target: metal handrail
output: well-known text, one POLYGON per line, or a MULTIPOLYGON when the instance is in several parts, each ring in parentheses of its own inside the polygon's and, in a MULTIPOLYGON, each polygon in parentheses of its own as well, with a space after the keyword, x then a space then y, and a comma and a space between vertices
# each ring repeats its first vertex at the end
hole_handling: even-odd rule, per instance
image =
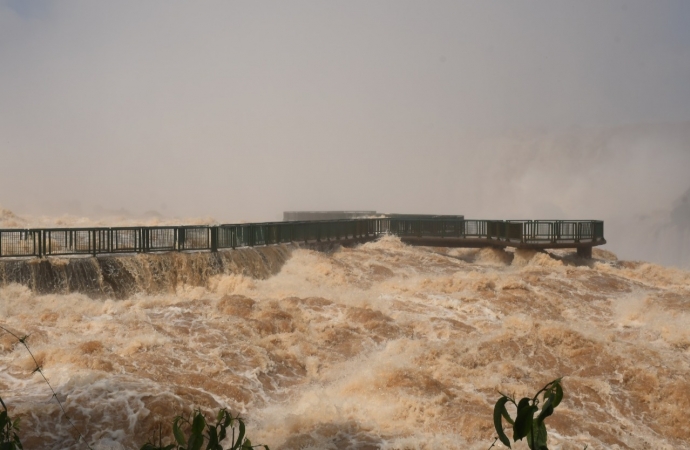
POLYGON ((383 217, 379 218, 254 223, 244 224, 132 227, 54 228, 38 229, 0 229, 0 257, 33 257, 75 255, 91 255, 125 253, 146 253, 170 251, 189 251, 210 250, 280 244, 294 242, 316 242, 371 238, 384 234, 390 234, 402 237, 482 240, 493 241, 503 241, 507 244, 554 244, 593 245, 604 240, 603 221, 591 220, 481 220, 434 218, 405 218, 383 217))

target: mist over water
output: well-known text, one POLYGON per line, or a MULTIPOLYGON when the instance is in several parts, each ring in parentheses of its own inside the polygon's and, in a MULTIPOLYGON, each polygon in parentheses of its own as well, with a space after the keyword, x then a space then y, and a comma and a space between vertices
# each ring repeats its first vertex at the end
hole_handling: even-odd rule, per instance
MULTIPOLYGON (((98 449, 136 448, 182 408, 227 406, 248 418, 251 439, 282 449, 429 448, 485 449, 493 441, 492 408, 498 391, 527 395, 555 377, 564 376, 565 401, 548 421, 553 448, 689 448, 690 430, 684 417, 689 405, 690 335, 687 329, 690 273, 647 263, 621 262, 611 253, 595 249, 595 259, 587 264, 565 251, 556 254, 516 251, 406 247, 397 238, 385 237, 379 241, 329 254, 296 249, 277 275, 262 280, 239 274, 218 275, 201 287, 180 283, 156 293, 134 295, 125 300, 91 299, 82 295, 38 295, 18 284, 0 288, 0 318, 12 331, 31 334, 29 343, 71 415, 98 449)), ((22 435, 27 448, 77 448, 66 424, 24 350, 5 334, 0 340, 0 393, 24 424, 22 435)))
MULTIPOLYGON (((206 214, 196 217, 184 216, 185 203, 170 203, 166 210, 110 210, 103 208, 62 209, 63 216, 50 215, 50 207, 42 212, 21 212, 37 206, 28 200, 13 208, 0 209, 0 227, 56 227, 203 224, 282 220, 282 211, 292 204, 303 209, 360 209, 364 206, 383 212, 464 214, 467 219, 596 219, 605 221, 606 248, 626 259, 641 260, 690 269, 690 182, 687 174, 690 163, 690 122, 672 124, 639 125, 546 132, 527 131, 493 135, 481 133, 457 133, 451 146, 438 150, 436 156, 415 161, 413 170, 405 166, 407 156, 387 160, 385 168, 370 177, 364 164, 361 173, 352 172, 351 185, 345 191, 359 197, 357 201, 339 199, 341 194, 333 193, 331 202, 317 198, 341 186, 326 181, 320 182, 296 203, 278 203, 274 194, 265 186, 272 185, 282 194, 294 188, 296 174, 288 168, 263 180, 250 192, 264 208, 273 204, 275 209, 256 215, 244 213, 240 197, 227 197, 220 191, 200 196, 198 203, 207 205, 206 214), (395 186, 395 189, 382 189, 377 186, 395 186), (429 180, 423 183, 411 182, 418 179, 429 180)), ((341 166, 313 169, 330 174, 341 166)))
POLYGON ((606 221, 610 249, 625 258, 687 267, 687 216, 673 213, 677 204, 690 187, 686 170, 690 165, 690 56, 689 9, 687 1, 533 2, 528 5, 438 1, 431 5, 413 1, 350 2, 332 5, 309 2, 191 5, 173 2, 94 4, 0 2, 0 135, 0 206, 22 217, 73 215, 66 223, 85 223, 81 217, 94 217, 104 224, 123 222, 187 222, 187 218, 213 218, 222 223, 279 220, 284 210, 373 210, 396 213, 464 214, 467 218, 600 219, 606 221))

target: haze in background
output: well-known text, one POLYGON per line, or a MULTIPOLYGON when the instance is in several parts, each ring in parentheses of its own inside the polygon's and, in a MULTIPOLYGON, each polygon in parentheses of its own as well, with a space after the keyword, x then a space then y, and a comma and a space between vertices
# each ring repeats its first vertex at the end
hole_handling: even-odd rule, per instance
POLYGON ((377 211, 462 214, 469 218, 593 218, 606 220, 607 247, 625 258, 638 258, 676 265, 690 265, 690 3, 685 1, 533 2, 225 2, 194 4, 175 2, 27 2, 0 0, 0 205, 22 215, 159 215, 165 217, 212 217, 222 222, 278 220, 286 209, 373 209, 377 211))

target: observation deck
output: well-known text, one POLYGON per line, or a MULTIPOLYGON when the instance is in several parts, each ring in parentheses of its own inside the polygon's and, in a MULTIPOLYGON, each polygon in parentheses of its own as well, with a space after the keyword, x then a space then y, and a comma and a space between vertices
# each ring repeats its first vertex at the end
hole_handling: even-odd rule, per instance
POLYGON ((290 243, 350 245, 373 240, 388 234, 399 236, 403 242, 412 245, 446 247, 508 247, 536 249, 575 248, 580 256, 590 258, 592 247, 605 244, 603 221, 593 220, 564 221, 560 220, 468 220, 461 216, 434 216, 392 215, 387 217, 312 221, 301 221, 203 226, 105 227, 85 228, 5 229, 0 229, 0 257, 37 257, 79 255, 95 256, 109 254, 185 251, 209 251, 290 243))

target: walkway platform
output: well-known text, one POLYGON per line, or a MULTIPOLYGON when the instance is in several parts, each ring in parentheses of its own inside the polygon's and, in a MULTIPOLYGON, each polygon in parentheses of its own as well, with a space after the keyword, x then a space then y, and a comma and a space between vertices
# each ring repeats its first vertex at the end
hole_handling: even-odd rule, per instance
POLYGON ((0 257, 37 257, 79 255, 97 256, 104 254, 168 252, 173 251, 217 251, 221 249, 262 246, 289 243, 328 243, 340 245, 349 245, 372 240, 387 234, 399 236, 403 242, 413 245, 448 247, 508 247, 538 249, 575 248, 582 257, 591 257, 591 247, 605 244, 603 221, 592 220, 572 221, 544 220, 467 220, 460 216, 435 216, 393 215, 389 217, 315 221, 300 221, 198 226, 122 227, 22 229, 0 229, 0 257))

